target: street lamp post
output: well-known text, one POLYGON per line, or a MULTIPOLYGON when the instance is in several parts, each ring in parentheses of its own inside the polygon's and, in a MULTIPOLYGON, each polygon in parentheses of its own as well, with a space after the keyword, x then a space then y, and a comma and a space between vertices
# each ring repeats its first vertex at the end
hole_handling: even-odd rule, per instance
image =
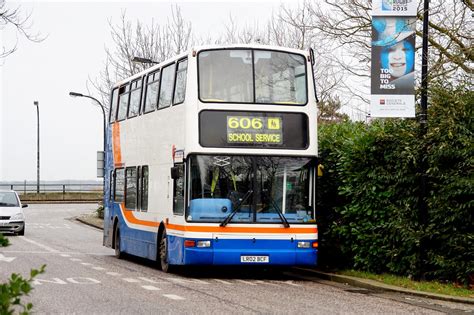
MULTIPOLYGON (((420 181, 420 189, 419 206, 418 221, 425 233, 428 222, 428 205, 426 200, 428 193, 428 187, 427 171, 428 167, 427 162, 427 147, 425 138, 428 128, 428 117, 427 113, 428 101, 428 62, 429 30, 429 0, 423 0, 423 20, 422 43, 422 66, 421 97, 421 105, 420 122, 421 140, 423 144, 422 148, 420 152, 421 156, 420 169, 421 176, 420 181)), ((425 261, 426 261, 427 241, 426 235, 422 234, 422 235, 419 241, 419 279, 424 280, 426 268, 425 261)))
POLYGON ((39 103, 38 101, 34 101, 34 106, 36 106, 37 112, 37 192, 39 195, 40 189, 40 129, 39 110, 39 103))
POLYGON ((72 97, 83 97, 91 99, 95 101, 100 107, 102 111, 103 117, 103 152, 104 156, 103 167, 103 191, 105 197, 105 164, 106 140, 106 118, 105 109, 103 105, 100 101, 93 97, 88 95, 86 95, 79 93, 74 92, 70 92, 69 95, 72 97))
POLYGON ((70 92, 69 95, 72 97, 83 97, 91 99, 98 103, 102 111, 103 117, 103 149, 105 155, 106 147, 106 118, 105 109, 103 105, 100 101, 93 97, 88 95, 86 95, 79 93, 74 92, 70 92))
POLYGON ((135 56, 131 58, 130 61, 140 63, 141 63, 158 64, 159 62, 153 60, 148 58, 138 57, 135 56))

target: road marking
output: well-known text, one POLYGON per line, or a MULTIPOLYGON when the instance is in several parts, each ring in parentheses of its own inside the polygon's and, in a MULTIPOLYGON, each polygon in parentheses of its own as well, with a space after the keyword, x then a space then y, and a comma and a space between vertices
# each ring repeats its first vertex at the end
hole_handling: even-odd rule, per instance
POLYGON ((11 262, 15 259, 17 258, 15 257, 6 257, 2 254, 0 254, 0 261, 11 262))
POLYGON ((23 236, 21 239, 26 241, 37 246, 42 248, 48 251, 48 252, 55 253, 59 253, 59 251, 50 247, 39 243, 23 236))
MULTIPOLYGON (((43 254, 50 253, 50 251, 42 251, 38 250, 34 251, 30 250, 3 250, 1 251, 5 254, 9 253, 12 254, 43 254)), ((62 256, 65 257, 72 257, 71 255, 77 255, 82 254, 80 255, 95 256, 109 256, 109 254, 99 253, 91 253, 67 252, 63 252, 57 251, 56 253, 61 255, 68 255, 70 256, 62 256)))
POLYGON ((154 286, 149 285, 145 285, 141 287, 147 290, 154 291, 161 290, 161 289, 154 286))
POLYGON ((238 279, 236 281, 246 284, 256 286, 257 284, 247 281, 238 279))
POLYGON ((105 268, 101 267, 92 267, 92 269, 100 271, 105 270, 107 270, 105 268))
POLYGON ((175 278, 171 278, 167 277, 169 278, 165 278, 166 280, 171 281, 178 283, 189 284, 210 284, 207 282, 202 280, 196 279, 187 279, 175 278))
POLYGON ((67 284, 66 282, 58 278, 51 278, 51 280, 35 278, 33 282, 31 283, 34 285, 41 285, 45 283, 49 283, 56 284, 64 285, 67 284))
POLYGON ((73 278, 67 278, 66 280, 74 284, 99 284, 102 283, 98 280, 92 278, 86 277, 75 277, 73 278))
POLYGON ((60 254, 61 257, 71 257, 71 255, 67 254, 60 254))
POLYGON ((47 254, 51 252, 47 251, 20 251, 10 250, 6 250, 2 252, 4 253, 8 253, 23 254, 47 254))
POLYGON ((177 295, 169 294, 163 294, 163 296, 173 300, 183 300, 186 299, 182 297, 177 295))
POLYGON ((87 266, 93 266, 93 264, 92 263, 88 263, 85 262, 81 263, 82 265, 87 266))
POLYGON ((71 262, 72 261, 78 262, 83 260, 82 259, 76 258, 70 258, 71 262))
POLYGON ((230 285, 233 283, 224 280, 218 279, 214 279, 215 281, 225 284, 230 285))
POLYGON ((116 272, 106 272, 107 275, 116 276, 121 276, 121 274, 116 272))
POLYGON ((166 283, 166 281, 162 281, 162 280, 159 281, 152 279, 144 277, 137 277, 140 279, 146 282, 152 283, 155 284, 161 284, 166 283))
POLYGON ((102 283, 98 280, 93 278, 85 277, 72 277, 65 279, 67 281, 65 281, 59 278, 44 279, 40 278, 35 278, 32 283, 33 285, 52 284, 66 285, 67 284, 98 284, 102 283))
POLYGON ((122 280, 123 280, 130 283, 136 283, 140 282, 139 280, 132 278, 122 278, 122 280))
POLYGON ((49 223, 28 223, 25 225, 29 228, 38 229, 71 229, 71 228, 68 224, 58 225, 52 225, 49 223))

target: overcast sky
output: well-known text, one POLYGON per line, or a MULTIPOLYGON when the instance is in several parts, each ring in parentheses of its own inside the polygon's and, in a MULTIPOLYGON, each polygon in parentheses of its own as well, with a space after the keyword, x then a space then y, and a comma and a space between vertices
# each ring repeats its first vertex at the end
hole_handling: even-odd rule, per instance
POLYGON ((102 112, 90 100, 83 98, 72 98, 67 94, 71 91, 87 94, 86 83, 89 77, 95 78, 102 68, 105 57, 104 47, 111 45, 109 18, 116 25, 124 8, 131 20, 139 19, 144 22, 165 20, 170 13, 172 3, 178 3, 186 20, 192 23, 194 34, 215 37, 224 30, 224 25, 230 13, 238 23, 252 23, 258 20, 265 21, 280 6, 281 0, 227 1, 190 1, 178 2, 157 0, 146 2, 72 2, 64 1, 6 2, 9 8, 20 6, 23 12, 31 13, 32 31, 41 33, 46 39, 40 43, 31 43, 7 28, 0 35, 0 43, 9 48, 18 40, 18 50, 0 62, 0 181, 23 180, 36 180, 36 108, 32 103, 38 100, 40 109, 40 136, 41 180, 63 180, 78 179, 87 180, 96 178, 96 152, 102 148, 102 112))

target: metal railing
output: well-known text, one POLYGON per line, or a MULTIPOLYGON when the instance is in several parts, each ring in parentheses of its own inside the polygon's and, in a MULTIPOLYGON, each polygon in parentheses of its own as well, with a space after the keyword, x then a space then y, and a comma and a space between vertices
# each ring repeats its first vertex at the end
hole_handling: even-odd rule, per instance
POLYGON ((101 200, 103 195, 103 187, 102 182, 98 183, 44 183, 40 184, 40 194, 37 193, 37 183, 28 183, 0 183, 0 190, 14 190, 19 194, 22 201, 57 201, 92 200, 101 200))
MULTIPOLYGON (((68 192, 102 192, 103 188, 102 183, 94 184, 81 184, 69 183, 67 184, 40 184, 40 193, 57 192, 65 193, 68 192)), ((8 183, 6 184, 0 184, 0 189, 7 190, 15 190, 18 194, 27 193, 36 193, 37 189, 37 184, 27 184, 23 183, 13 184, 8 183)))

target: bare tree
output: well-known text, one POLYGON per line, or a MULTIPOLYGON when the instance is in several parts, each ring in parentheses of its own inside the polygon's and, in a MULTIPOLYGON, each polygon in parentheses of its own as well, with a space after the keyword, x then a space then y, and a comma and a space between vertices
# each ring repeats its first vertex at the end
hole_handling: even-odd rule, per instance
MULTIPOLYGON (((344 0, 338 1, 324 0, 325 3, 305 1, 305 7, 314 18, 315 22, 312 26, 328 41, 343 49, 345 58, 339 58, 335 59, 340 69, 354 77, 359 77, 363 81, 370 77, 371 21, 370 11, 372 2, 364 0, 344 0)), ((430 34, 429 39, 430 51, 429 56, 430 78, 442 78, 448 80, 456 80, 460 77, 471 74, 473 70, 474 52, 472 46, 472 36, 473 22, 472 17, 473 5, 472 0, 431 0, 430 9, 430 34)), ((423 17, 422 4, 424 0, 419 0, 417 19, 421 21, 423 17)), ((422 31, 419 27, 416 33, 421 43, 422 31)), ((351 87, 354 96, 359 95, 354 89, 361 88, 360 87, 351 87)), ((418 53, 421 53, 420 45, 417 46, 418 53)))
POLYGON ((317 89, 317 93, 320 103, 320 116, 324 111, 321 107, 325 104, 339 104, 337 110, 347 107, 353 110, 361 111, 365 115, 364 111, 358 108, 359 106, 352 102, 353 98, 351 94, 347 77, 350 75, 339 66, 339 60, 345 57, 338 54, 340 53, 339 46, 334 41, 321 34, 315 26, 318 22, 317 17, 313 12, 312 8, 313 2, 306 0, 295 8, 281 6, 277 14, 269 21, 269 28, 271 31, 272 42, 277 45, 305 49, 309 47, 314 48, 316 63, 314 67, 314 75, 317 89))
POLYGON ((269 43, 268 32, 263 31, 259 25, 259 23, 255 22, 252 24, 240 25, 232 15, 233 14, 229 14, 229 18, 227 24, 224 25, 224 31, 215 41, 216 44, 249 44, 254 43, 267 44, 269 43))
MULTIPOLYGON (((258 23, 248 24, 240 26, 231 15, 228 22, 224 27, 225 31, 216 42, 221 44, 240 43, 257 43, 287 47, 304 50, 304 49, 313 48, 315 52, 316 63, 314 67, 314 75, 316 79, 316 83, 317 95, 320 102, 319 106, 326 106, 323 104, 339 104, 335 111, 340 110, 342 106, 352 106, 350 102, 350 98, 344 98, 345 102, 341 105, 341 100, 337 97, 337 93, 341 93, 344 87, 341 83, 344 75, 343 71, 339 70, 334 59, 334 45, 326 38, 319 34, 316 27, 315 15, 309 10, 310 6, 305 2, 295 7, 290 7, 280 6, 279 9, 273 12, 269 20, 263 23, 263 27, 258 23)), ((320 109, 320 114, 327 112, 320 109)))
MULTIPOLYGON (((0 0, 0 31, 4 31, 5 28, 9 26, 14 28, 17 33, 31 41, 36 42, 40 42, 45 39, 38 34, 30 32, 31 24, 31 14, 22 14, 20 7, 17 7, 12 9, 7 7, 5 0, 0 0)), ((0 52, 0 59, 4 58, 16 51, 17 48, 18 38, 17 41, 9 47, 2 45, 0 52)))
POLYGON ((134 23, 127 20, 126 11, 122 12, 121 18, 118 24, 109 21, 111 31, 111 35, 114 45, 110 47, 105 48, 106 56, 103 69, 97 78, 89 78, 88 83, 99 93, 103 104, 108 108, 110 88, 115 83, 123 79, 133 75, 149 67, 149 64, 137 63, 130 61, 134 57, 141 57, 150 59, 157 62, 163 61, 188 49, 192 41, 192 26, 190 22, 186 22, 182 16, 180 8, 176 5, 171 8, 172 12, 171 17, 167 20, 165 24, 160 24, 153 20, 149 25, 138 20, 134 23))
POLYGON ((335 123, 349 120, 349 116, 345 113, 341 113, 341 108, 342 104, 338 96, 333 97, 335 98, 328 98, 325 100, 320 102, 318 108, 319 109, 318 116, 318 123, 335 123))

